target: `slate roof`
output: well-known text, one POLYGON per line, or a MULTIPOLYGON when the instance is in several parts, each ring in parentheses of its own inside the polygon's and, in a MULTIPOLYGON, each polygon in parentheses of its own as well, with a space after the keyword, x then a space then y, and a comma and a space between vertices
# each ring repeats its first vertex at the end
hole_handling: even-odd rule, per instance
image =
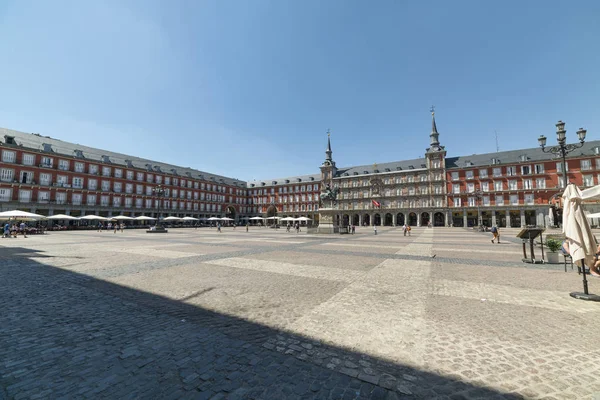
MULTIPOLYGON (((471 166, 488 166, 493 165, 493 159, 499 160, 498 164, 502 165, 504 164, 525 163, 547 161, 557 159, 556 155, 543 152, 540 147, 531 148, 483 154, 475 154, 468 156, 446 157, 446 169, 459 168, 463 168, 471 166), (525 156, 525 161, 521 158, 525 156)), ((595 149, 600 147, 600 140, 584 142, 584 146, 568 154, 568 158, 598 155, 595 149)))
POLYGON ((426 161, 424 157, 419 159, 407 160, 382 163, 367 165, 338 168, 336 177, 349 177, 359 175, 378 173, 394 172, 416 170, 426 168, 426 161), (376 168, 378 172, 374 172, 376 168))
POLYGON ((273 179, 264 179, 252 181, 248 182, 248 188, 250 189, 277 186, 297 184, 306 184, 317 183, 321 181, 321 177, 320 173, 316 173, 318 174, 303 175, 288 177, 273 179))
POLYGON ((53 154, 71 157, 76 157, 76 150, 81 151, 84 159, 107 165, 120 166, 125 168, 128 167, 126 160, 130 160, 133 167, 145 170, 148 170, 147 165, 151 166, 154 173, 161 172, 169 175, 173 175, 172 170, 176 170, 177 176, 184 178, 188 178, 188 173, 191 174, 191 178, 200 179, 218 184, 223 184, 232 185, 245 188, 247 183, 244 181, 202 171, 196 169, 183 167, 142 158, 67 142, 38 134, 27 133, 1 128, 0 129, 0 142, 5 143, 6 139, 5 136, 12 136, 17 145, 27 148, 34 149, 44 152, 44 144, 49 145, 53 154), (108 157, 108 164, 103 158, 108 157), (160 171, 155 170, 156 167, 160 168, 160 171))

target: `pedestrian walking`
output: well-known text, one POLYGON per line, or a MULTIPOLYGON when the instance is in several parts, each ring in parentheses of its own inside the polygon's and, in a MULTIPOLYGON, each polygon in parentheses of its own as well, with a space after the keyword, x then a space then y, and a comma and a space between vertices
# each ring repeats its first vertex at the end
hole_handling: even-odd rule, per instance
POLYGON ((217 229, 218 233, 221 233, 221 224, 219 223, 217 223, 217 229))
POLYGON ((249 223, 247 223, 246 226, 246 231, 248 234, 249 230, 249 223))
POLYGON ((8 223, 7 222, 4 226, 3 233, 3 237, 10 237, 10 224, 8 223))
POLYGON ((377 235, 377 227, 378 226, 374 225, 374 235, 377 235))
POLYGON ((412 229, 410 225, 407 225, 406 228, 406 230, 408 234, 408 236, 411 236, 411 229, 412 229))
POLYGON ((353 234, 355 234, 355 226, 353 223, 351 227, 352 233, 353 234))
POLYGON ((122 233, 124 232, 125 225, 123 221, 120 225, 121 234, 122 233))
POLYGON ((112 233, 116 234, 118 229, 119 229, 119 224, 115 222, 113 225, 114 232, 112 233))
POLYGON ((404 236, 407 236, 407 232, 408 232, 406 223, 405 223, 402 228, 404 236))
POLYGON ((24 238, 27 238, 26 225, 24 222, 21 222, 20 226, 20 230, 23 234, 24 238))
POLYGON ((496 239, 498 245, 500 242, 500 236, 498 227, 495 225, 494 225, 491 230, 493 237, 491 241, 493 244, 496 239))

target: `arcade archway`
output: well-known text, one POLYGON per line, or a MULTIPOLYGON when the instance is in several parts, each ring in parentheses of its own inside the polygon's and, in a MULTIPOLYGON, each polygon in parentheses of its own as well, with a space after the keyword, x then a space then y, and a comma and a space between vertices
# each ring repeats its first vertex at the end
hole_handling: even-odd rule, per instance
POLYGON ((392 226, 393 223, 393 219, 392 214, 388 213, 385 214, 384 225, 387 226, 392 226))
POLYGON ((408 225, 412 226, 416 226, 417 224, 417 215, 413 212, 411 212, 408 217, 408 225))
POLYGON ((421 226, 426 226, 428 225, 430 221, 430 217, 428 212, 425 212, 421 213, 421 226))
POLYGON ((236 211, 234 207, 232 206, 228 206, 225 210, 225 216, 234 220, 235 222, 236 216, 236 211))
POLYGON ((363 225, 366 226, 371 225, 370 215, 368 214, 364 214, 363 219, 363 225))
POLYGON ((399 225, 404 225, 405 221, 405 217, 403 213, 398 213, 396 217, 396 224, 399 225))
POLYGON ((360 218, 358 214, 354 214, 353 217, 353 225, 358 226, 359 226, 360 218))
POLYGON ((374 216, 374 225, 377 226, 381 226, 381 218, 380 214, 376 213, 374 216))
POLYGON ((434 215, 433 220, 434 218, 433 225, 436 226, 445 226, 445 219, 444 214, 440 212, 436 212, 434 215))

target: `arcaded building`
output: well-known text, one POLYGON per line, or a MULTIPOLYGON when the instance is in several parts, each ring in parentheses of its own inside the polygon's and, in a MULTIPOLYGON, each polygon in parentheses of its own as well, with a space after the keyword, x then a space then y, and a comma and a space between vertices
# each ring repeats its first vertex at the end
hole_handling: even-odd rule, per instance
POLYGON ((129 216, 192 216, 198 218, 228 216, 239 222, 254 216, 306 216, 318 223, 319 207, 335 207, 338 225, 401 225, 405 223, 415 226, 474 226, 478 224, 519 227, 529 225, 545 226, 558 217, 552 207, 554 198, 563 190, 562 175, 567 172, 569 181, 583 188, 600 184, 600 141, 590 141, 569 155, 566 167, 556 156, 534 148, 448 158, 445 146, 441 145, 435 117, 432 112, 432 128, 429 134, 429 145, 422 158, 361 166, 339 167, 335 164, 329 136, 323 164, 311 174, 246 182, 212 173, 66 142, 49 137, 0 128, 0 210, 20 209, 47 215, 57 214, 114 216, 122 214, 129 216), (319 195, 327 187, 340 189, 336 204, 320 204, 319 195))

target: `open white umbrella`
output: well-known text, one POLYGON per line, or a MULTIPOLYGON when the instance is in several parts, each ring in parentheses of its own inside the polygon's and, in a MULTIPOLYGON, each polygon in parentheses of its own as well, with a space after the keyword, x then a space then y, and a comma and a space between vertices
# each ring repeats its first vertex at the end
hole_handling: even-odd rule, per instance
POLYGON ((221 220, 226 221, 233 221, 234 219, 228 217, 224 217, 222 218, 221 219, 221 220))
POLYGON ((182 220, 182 218, 173 216, 170 216, 165 218, 161 219, 164 221, 178 221, 182 220))
POLYGON ((586 216, 588 219, 593 218, 600 218, 600 212, 596 213, 586 214, 586 216))
POLYGON ((211 217, 207 219, 209 220, 207 221, 218 221, 221 219, 217 217, 211 217))
POLYGON ((140 221, 145 221, 156 220, 156 218, 154 218, 146 216, 139 216, 134 218, 134 219, 140 221))
POLYGON ((597 245, 595 238, 585 215, 582 203, 584 199, 600 198, 600 186, 593 187, 582 192, 575 184, 569 184, 563 194, 563 232, 569 247, 569 252, 573 260, 580 263, 583 274, 583 279, 584 293, 576 292, 572 292, 570 295, 575 298, 579 298, 587 300, 600 301, 600 296, 588 294, 588 288, 585 267, 592 266, 595 261, 595 256, 597 245))
POLYGON ((57 214, 55 215, 54 215, 47 217, 47 219, 52 220, 78 220, 79 218, 68 215, 62 214, 57 214))
POLYGON ((300 217, 295 219, 297 220, 295 221, 311 221, 313 220, 307 217, 300 217))
POLYGON ((292 217, 285 217, 280 220, 282 221, 295 221, 296 219, 292 217))
POLYGON ((255 216, 257 217, 252 217, 248 219, 250 220, 262 220, 265 218, 261 217, 255 216))
POLYGON ((111 217, 111 219, 116 220, 135 220, 133 219, 135 218, 122 215, 117 215, 119 216, 115 216, 111 217))
POLYGON ((96 220, 105 221, 109 219, 107 218, 96 215, 88 215, 78 218, 81 220, 96 220))
POLYGON ((182 220, 189 221, 199 221, 199 219, 197 218, 192 217, 188 216, 184 217, 183 216, 182 220))
POLYGON ((37 214, 19 210, 12 210, 10 211, 0 212, 0 220, 8 220, 12 219, 25 220, 34 220, 45 219, 46 217, 42 215, 37 214))
POLYGON ((273 220, 280 219, 282 218, 277 216, 273 216, 271 217, 267 217, 266 220, 273 220))

